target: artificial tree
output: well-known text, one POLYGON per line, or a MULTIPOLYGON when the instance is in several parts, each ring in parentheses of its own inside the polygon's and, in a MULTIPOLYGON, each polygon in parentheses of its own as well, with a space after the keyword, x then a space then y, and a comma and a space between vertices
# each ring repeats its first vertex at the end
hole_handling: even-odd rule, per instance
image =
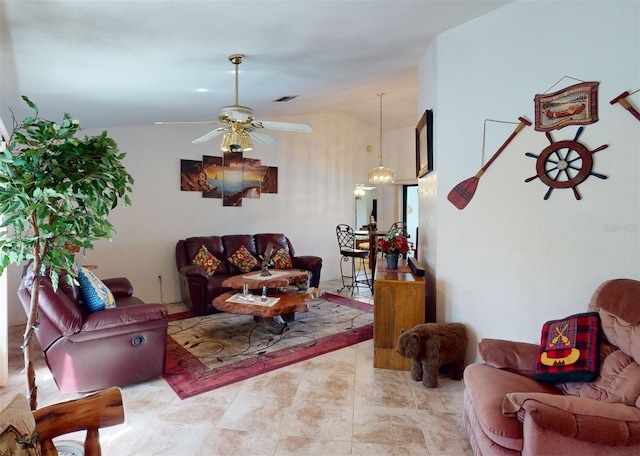
MULTIPOLYGON (((13 116, 13 129, 5 147, 0 153, 0 212, 2 216, 0 244, 0 275, 9 264, 21 264, 29 260, 33 260, 34 280, 32 285, 30 308, 22 344, 27 382, 27 393, 32 411, 37 407, 37 390, 33 360, 32 334, 37 328, 37 319, 40 278, 47 273, 55 289, 58 285, 58 272, 64 269, 73 271, 74 254, 69 245, 91 250, 96 239, 110 239, 115 230, 108 220, 109 213, 122 201, 125 206, 130 204, 129 195, 134 181, 122 163, 125 153, 120 153, 114 140, 108 137, 106 131, 100 135, 81 139, 77 136, 80 130, 79 122, 65 113, 61 124, 40 118, 35 104, 23 95, 23 99, 35 114, 18 123, 13 116)), ((68 274, 67 280, 76 280, 68 274)))

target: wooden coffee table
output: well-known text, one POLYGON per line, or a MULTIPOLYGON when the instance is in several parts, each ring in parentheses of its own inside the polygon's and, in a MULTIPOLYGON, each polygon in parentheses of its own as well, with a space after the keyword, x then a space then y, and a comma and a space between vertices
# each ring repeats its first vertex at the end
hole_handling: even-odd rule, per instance
POLYGON ((247 283, 250 289, 261 290, 263 286, 270 288, 279 288, 298 283, 306 282, 309 276, 309 272, 305 270, 293 269, 269 269, 271 276, 262 276, 262 271, 254 271, 244 274, 239 274, 228 278, 221 283, 222 287, 231 288, 238 290, 242 290, 243 284, 247 283))
POLYGON ((220 311, 233 314, 246 315, 252 315, 255 321, 265 326, 267 330, 273 334, 281 334, 288 325, 288 322, 295 321, 295 312, 307 312, 308 308, 306 303, 310 300, 320 297, 325 292, 317 288, 309 288, 306 292, 302 293, 298 292, 282 292, 278 291, 269 295, 268 298, 279 298, 275 304, 271 305, 262 304, 261 296, 254 296, 255 302, 244 301, 240 299, 236 299, 232 302, 227 300, 233 297, 240 294, 235 291, 224 293, 213 299, 212 306, 220 311))

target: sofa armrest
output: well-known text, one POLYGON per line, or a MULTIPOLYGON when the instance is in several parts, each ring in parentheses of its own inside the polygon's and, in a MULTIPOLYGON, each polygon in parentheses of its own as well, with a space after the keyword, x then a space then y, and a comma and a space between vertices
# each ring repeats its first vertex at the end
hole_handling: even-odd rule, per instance
POLYGON ((533 378, 535 370, 538 345, 529 343, 485 338, 478 343, 478 351, 480 356, 485 363, 494 367, 527 376, 533 378))
POLYGON ((567 437, 586 442, 612 446, 640 445, 640 409, 620 403, 609 403, 593 399, 562 395, 555 395, 543 393, 508 393, 504 399, 502 407, 504 416, 516 416, 523 422, 527 419, 531 419, 539 426, 567 437))
POLYGON ((133 296, 133 288, 131 283, 128 279, 123 277, 113 278, 103 279, 102 281, 107 287, 111 291, 115 298, 126 296, 133 296))
POLYGON ((179 273, 184 275, 187 277, 201 277, 208 281, 208 277, 209 278, 207 274, 203 268, 197 265, 192 264, 188 264, 179 268, 179 273))
POLYGON ((75 343, 136 332, 153 329, 160 327, 166 327, 168 323, 167 312, 166 307, 162 304, 142 304, 122 307, 117 307, 103 310, 92 313, 87 316, 80 331, 70 336, 70 340, 75 343))
POLYGON ((292 263, 294 268, 299 269, 305 269, 310 270, 317 266, 322 264, 322 258, 315 256, 308 255, 306 256, 298 256, 292 257, 292 263))
POLYGON ((311 281, 310 285, 314 287, 318 287, 320 282, 320 276, 322 265, 322 258, 315 256, 307 255, 309 256, 296 256, 292 257, 292 264, 293 268, 298 269, 303 269, 311 272, 312 274, 311 281))

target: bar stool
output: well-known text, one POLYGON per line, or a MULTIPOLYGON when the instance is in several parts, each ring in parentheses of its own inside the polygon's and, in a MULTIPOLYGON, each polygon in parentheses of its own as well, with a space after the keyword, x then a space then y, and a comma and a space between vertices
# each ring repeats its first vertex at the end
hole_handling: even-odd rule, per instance
POLYGON ((366 284, 367 287, 372 290, 373 286, 372 280, 369 279, 364 261, 369 257, 369 250, 360 249, 356 248, 356 240, 353 228, 345 224, 340 224, 336 226, 336 233, 341 255, 342 255, 340 264, 342 284, 343 286, 336 291, 340 292, 345 288, 350 289, 353 295, 354 290, 359 288, 359 284, 366 284), (344 263, 351 262, 351 275, 345 275, 343 269, 344 263), (358 275, 364 272, 364 279, 358 279, 358 275), (358 260, 358 265, 356 268, 356 260, 358 260))
POLYGON ((398 221, 393 223, 389 231, 390 232, 397 236, 399 235, 403 236, 408 237, 408 235, 407 228, 405 223, 401 221, 398 221))

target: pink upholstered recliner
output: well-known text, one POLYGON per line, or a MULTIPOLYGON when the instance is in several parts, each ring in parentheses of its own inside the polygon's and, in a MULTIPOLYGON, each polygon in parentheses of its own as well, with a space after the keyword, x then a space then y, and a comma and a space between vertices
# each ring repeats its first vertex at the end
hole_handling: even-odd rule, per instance
POLYGON ((640 281, 628 279, 616 279, 604 283, 595 291, 587 311, 599 313, 603 329, 600 350, 600 373, 594 381, 556 384, 538 382, 533 379, 538 346, 533 344, 492 339, 482 339, 479 344, 479 353, 484 363, 471 364, 465 369, 464 420, 471 445, 476 455, 529 455, 533 456, 560 455, 640 455, 640 281))
MULTIPOLYGON (((35 334, 43 352, 45 360, 60 391, 65 392, 87 392, 114 386, 121 386, 157 377, 164 373, 168 320, 166 307, 161 304, 148 304, 133 295, 131 283, 125 278, 104 279, 104 283, 115 296, 116 307, 88 313, 81 304, 79 286, 66 284, 66 272, 60 274, 59 288, 54 292, 49 278, 43 276, 40 283, 38 316, 39 324, 35 334)), ((29 313, 32 285, 34 276, 31 262, 25 267, 18 295, 25 311, 29 313)))

